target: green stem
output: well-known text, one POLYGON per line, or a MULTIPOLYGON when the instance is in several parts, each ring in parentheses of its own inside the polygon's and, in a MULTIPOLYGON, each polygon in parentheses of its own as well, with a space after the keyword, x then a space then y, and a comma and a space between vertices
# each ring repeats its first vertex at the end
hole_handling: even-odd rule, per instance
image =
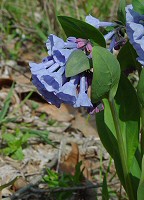
POLYGON ((144 152, 144 107, 142 107, 141 110, 141 154, 143 158, 144 152))
POLYGON ((119 120, 116 109, 114 101, 114 99, 110 100, 109 101, 110 107, 112 114, 114 122, 116 133, 118 145, 119 150, 120 154, 121 161, 122 165, 123 171, 125 182, 126 191, 128 195, 130 200, 135 200, 133 192, 132 184, 129 174, 129 172, 127 164, 127 154, 126 152, 124 143, 122 135, 120 126, 119 121, 119 120))

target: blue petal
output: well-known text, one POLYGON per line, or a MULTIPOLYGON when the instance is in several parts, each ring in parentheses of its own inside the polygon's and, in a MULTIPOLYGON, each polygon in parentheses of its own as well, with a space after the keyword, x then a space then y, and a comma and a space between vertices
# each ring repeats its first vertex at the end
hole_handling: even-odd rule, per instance
POLYGON ((43 78, 44 82, 45 81, 47 85, 51 86, 56 90, 57 90, 62 86, 63 80, 63 76, 65 68, 63 67, 62 69, 62 67, 56 72, 51 73, 48 75, 44 75, 43 78))
POLYGON ((68 58, 70 55, 75 49, 62 49, 60 50, 55 50, 53 53, 53 57, 55 61, 55 62, 59 63, 60 67, 61 66, 65 65, 67 60, 68 60, 68 58))
POLYGON ((86 88, 88 84, 86 83, 86 79, 84 75, 80 78, 80 91, 78 95, 78 97, 75 104, 74 103, 74 107, 82 107, 80 106, 87 107, 93 107, 93 106, 89 97, 88 96, 87 92, 87 88, 86 88))
POLYGON ((111 39, 112 37, 113 35, 114 37, 115 31, 112 31, 110 32, 105 35, 104 36, 105 40, 107 41, 111 39))
POLYGON ((59 108, 62 102, 53 92, 48 92, 44 86, 39 80, 36 75, 32 75, 32 82, 37 88, 39 92, 44 98, 47 102, 54 105, 59 108))
POLYGON ((65 42, 60 38, 52 34, 48 37, 48 41, 46 42, 46 46, 48 50, 48 54, 51 55, 53 54, 53 50, 56 50, 61 49, 65 47, 65 42))
POLYGON ((69 82, 67 82, 60 88, 58 94, 57 92, 57 97, 59 98, 66 103, 73 105, 76 101, 77 97, 77 86, 79 82, 79 76, 74 76, 76 77, 72 77, 69 82))
POLYGON ((100 20, 90 15, 88 17, 87 15, 85 21, 89 24, 95 27, 96 28, 102 27, 115 26, 116 24, 117 23, 107 22, 100 22, 100 20))

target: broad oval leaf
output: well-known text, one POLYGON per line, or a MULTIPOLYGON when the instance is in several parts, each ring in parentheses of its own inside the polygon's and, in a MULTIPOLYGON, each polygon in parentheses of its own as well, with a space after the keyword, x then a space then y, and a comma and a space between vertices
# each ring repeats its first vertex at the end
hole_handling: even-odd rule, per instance
POLYGON ((87 39, 91 39, 96 43, 101 46, 106 47, 106 43, 104 38, 100 31, 91 25, 87 23, 80 20, 75 19, 71 17, 63 16, 58 16, 58 19, 61 25, 64 30, 64 31, 67 36, 68 37, 73 36, 79 38, 87 39))
POLYGON ((77 51, 73 51, 69 57, 67 62, 66 65, 66 77, 71 77, 76 75, 80 73, 89 69, 90 69, 90 67, 89 60, 85 54, 82 50, 75 50, 77 51))
POLYGON ((94 72, 93 72, 92 91, 92 102, 95 103, 107 95, 110 97, 108 98, 112 98, 115 96, 117 89, 120 77, 120 67, 119 63, 113 54, 112 54, 106 49, 98 46, 94 46, 96 47, 93 47, 92 55, 93 61, 93 68, 94 72))

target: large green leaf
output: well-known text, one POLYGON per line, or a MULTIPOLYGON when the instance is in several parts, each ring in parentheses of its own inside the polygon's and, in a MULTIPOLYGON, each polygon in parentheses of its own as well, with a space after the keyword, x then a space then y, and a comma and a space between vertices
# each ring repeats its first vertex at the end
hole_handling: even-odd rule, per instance
POLYGON ((91 39, 96 43, 101 46, 105 47, 106 45, 105 39, 104 38, 102 34, 94 27, 87 23, 70 17, 64 16, 58 16, 58 19, 61 24, 61 25, 64 30, 67 37, 72 36, 79 38, 87 39, 91 39))
POLYGON ((124 25, 126 22, 126 13, 125 9, 126 5, 126 0, 120 0, 118 11, 117 16, 118 14, 118 20, 122 22, 123 22, 124 25))
POLYGON ((75 50, 77 51, 72 52, 66 64, 66 77, 71 77, 76 75, 80 73, 89 69, 90 69, 90 67, 89 60, 84 52, 80 50, 75 50))
POLYGON ((144 0, 132 0, 132 4, 134 8, 135 11, 141 14, 144 14, 144 0))
POLYGON ((143 155, 142 164, 142 171, 139 185, 137 193, 137 200, 143 200, 144 198, 144 157, 143 155))
POLYGON ((117 89, 119 81, 120 75, 120 67, 119 63, 113 54, 112 54, 106 49, 98 46, 94 46, 96 47, 93 47, 92 55, 93 59, 93 66, 94 74, 93 72, 92 91, 92 99, 93 103, 94 103, 103 98, 104 96, 109 95, 109 97, 113 98, 115 96, 117 89))
POLYGON ((115 132, 115 129, 111 112, 108 100, 103 98, 104 108, 105 106, 104 111, 102 111, 96 114, 96 123, 98 131, 98 133, 102 143, 108 152, 114 160, 117 173, 122 184, 125 188, 125 183, 124 176, 122 168, 122 166, 119 152, 117 140, 115 132))
POLYGON ((134 155, 139 143, 140 120, 140 117, 139 104, 135 90, 129 81, 125 76, 121 76, 121 80, 119 84, 119 86, 115 99, 116 107, 119 118, 119 120, 121 131, 123 137, 124 145, 125 143, 125 148, 127 155, 127 161, 128 169, 130 169, 132 162, 134 158, 134 155))
MULTIPOLYGON (((115 97, 115 106, 119 121, 120 129, 124 143, 125 152, 126 152, 127 161, 127 165, 129 172, 130 174, 131 172, 131 167, 133 164, 135 156, 135 153, 139 143, 138 139, 139 137, 139 119, 140 121, 139 105, 135 90, 134 89, 129 81, 126 77, 122 76, 121 77, 119 85, 116 96, 115 97)), ((116 166, 117 172, 121 181, 125 188, 125 186, 123 173, 122 166, 119 151, 115 128, 114 123, 112 116, 111 111, 108 100, 104 98, 104 112, 97 113, 96 116, 96 121, 99 135, 102 142, 105 147, 110 154, 113 158, 116 166)), ((133 179, 137 179, 137 177, 130 177, 133 179)), ((137 188, 136 184, 135 187, 137 188)))
POLYGON ((140 67, 140 65, 136 59, 138 57, 136 52, 132 45, 128 42, 121 48, 121 49, 119 53, 117 58, 120 64, 121 68, 122 71, 126 70, 132 68, 130 69, 135 69, 139 67, 140 67))
POLYGON ((144 68, 143 68, 140 75, 140 79, 138 84, 137 91, 140 102, 143 108, 144 106, 144 68))

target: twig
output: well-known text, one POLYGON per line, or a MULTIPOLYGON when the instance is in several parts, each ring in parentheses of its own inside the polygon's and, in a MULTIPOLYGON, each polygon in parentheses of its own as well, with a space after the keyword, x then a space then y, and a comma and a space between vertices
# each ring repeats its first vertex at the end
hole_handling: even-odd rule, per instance
MULTIPOLYGON (((49 195, 50 193, 72 191, 85 190, 94 188, 98 188, 102 187, 103 184, 102 183, 96 184, 87 185, 83 186, 67 187, 50 188, 46 189, 39 189, 38 186, 41 182, 39 181, 34 185, 35 184, 30 184, 19 190, 10 197, 11 200, 16 200, 16 199, 21 197, 22 196, 27 195, 27 193, 29 194, 30 192, 35 195, 37 194, 41 195, 41 194, 45 195, 49 195)), ((108 184, 108 186, 109 186, 117 184, 119 182, 114 182, 116 183, 108 184)))

